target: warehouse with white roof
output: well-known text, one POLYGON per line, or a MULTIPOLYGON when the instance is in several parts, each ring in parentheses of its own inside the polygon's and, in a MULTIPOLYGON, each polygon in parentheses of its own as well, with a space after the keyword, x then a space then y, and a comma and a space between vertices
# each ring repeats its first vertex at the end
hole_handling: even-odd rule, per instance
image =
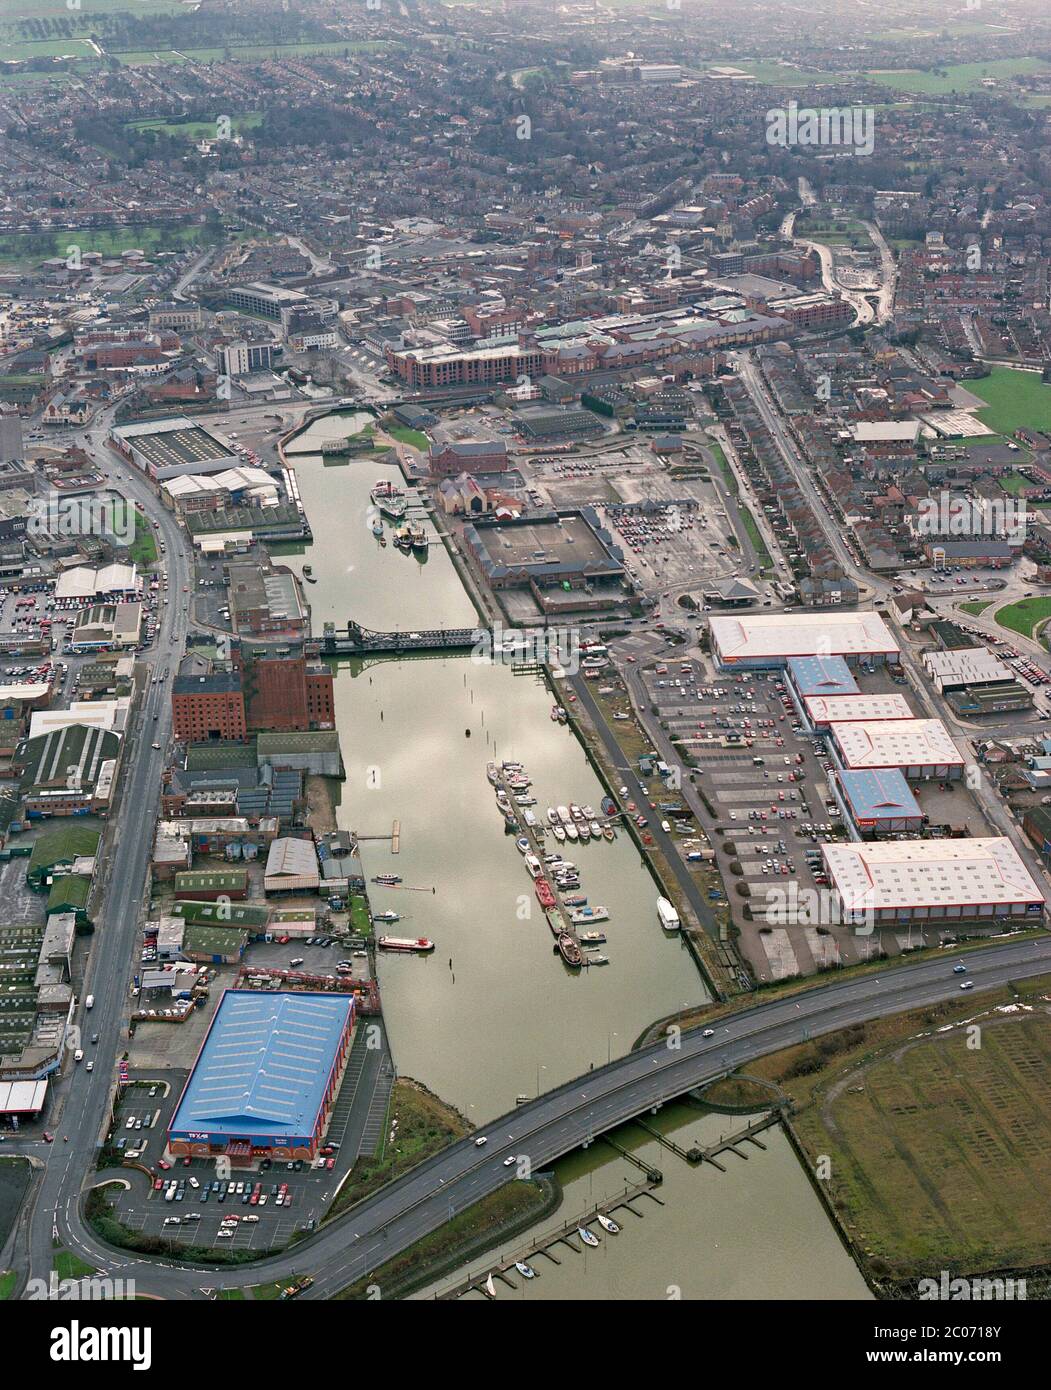
POLYGON ((872 771, 897 768, 906 778, 951 780, 963 777, 964 759, 941 720, 904 718, 895 720, 836 722, 829 725, 833 754, 842 769, 872 771))
POLYGON ((1045 899, 1009 839, 1000 837, 975 839, 891 840, 821 845, 821 851, 831 885, 838 896, 843 921, 861 923, 934 921, 959 922, 1006 917, 1038 921, 1044 913, 1045 899))
POLYGON ((833 696, 811 696, 804 699, 804 709, 811 727, 824 731, 833 723, 863 722, 913 719, 913 713, 905 697, 897 692, 892 693, 833 696))
POLYGON ((873 612, 824 612, 792 614, 743 614, 713 615, 710 619, 711 647, 719 666, 724 669, 784 667, 792 657, 842 657, 849 665, 861 662, 876 665, 899 659, 899 646, 881 617, 873 612))

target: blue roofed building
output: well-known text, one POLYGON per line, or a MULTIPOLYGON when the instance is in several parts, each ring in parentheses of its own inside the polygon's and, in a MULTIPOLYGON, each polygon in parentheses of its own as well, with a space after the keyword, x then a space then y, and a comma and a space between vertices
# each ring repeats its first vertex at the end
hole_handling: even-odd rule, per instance
POLYGON ((837 799, 860 835, 895 835, 920 831, 924 824, 924 815, 903 774, 896 769, 875 771, 842 771, 838 774, 837 799))
POLYGON ((168 1129, 169 1146, 173 1154, 205 1157, 226 1156, 245 1166, 257 1158, 312 1159, 320 1149, 352 1042, 355 1008, 353 996, 324 993, 269 993, 231 989, 224 992, 168 1129))
POLYGON ((844 658, 838 655, 821 656, 815 655, 788 658, 787 669, 794 688, 800 697, 816 696, 851 695, 860 693, 860 689, 844 658))

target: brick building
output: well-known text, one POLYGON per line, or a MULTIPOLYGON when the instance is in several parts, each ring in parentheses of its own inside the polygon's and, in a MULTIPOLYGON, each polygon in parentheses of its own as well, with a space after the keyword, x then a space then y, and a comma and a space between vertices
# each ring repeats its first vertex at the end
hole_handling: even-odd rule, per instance
POLYGON ((172 688, 173 734, 178 741, 200 741, 212 739, 244 739, 247 734, 245 704, 240 671, 215 671, 208 674, 177 677, 172 688))

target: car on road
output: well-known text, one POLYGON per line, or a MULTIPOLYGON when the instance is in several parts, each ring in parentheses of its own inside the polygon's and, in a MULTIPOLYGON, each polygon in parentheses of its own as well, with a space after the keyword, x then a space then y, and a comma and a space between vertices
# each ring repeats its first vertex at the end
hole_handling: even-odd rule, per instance
POLYGON ((43 1141, 49 1144, 53 1143, 55 1137, 53 1133, 45 1130, 43 1133, 43 1141))
POLYGON ((513 1166, 516 1162, 516 1156, 511 1155, 503 1160, 503 1166, 508 1167, 513 1166))
POLYGON ((966 965, 962 963, 958 963, 953 966, 953 973, 958 974, 966 973, 967 969, 966 965))
POLYGON ((706 1038, 714 1036, 714 1029, 709 1028, 702 1031, 702 1037, 706 1038))
POLYGON ((974 981, 970 980, 961 981, 960 988, 962 990, 969 990, 974 988, 974 981))
POLYGON ((152 749, 159 752, 161 747, 160 743, 155 741, 151 745, 152 749))
POLYGON ((474 1141, 476 1147, 482 1147, 487 1144, 488 1140, 487 1136, 480 1136, 474 1141))

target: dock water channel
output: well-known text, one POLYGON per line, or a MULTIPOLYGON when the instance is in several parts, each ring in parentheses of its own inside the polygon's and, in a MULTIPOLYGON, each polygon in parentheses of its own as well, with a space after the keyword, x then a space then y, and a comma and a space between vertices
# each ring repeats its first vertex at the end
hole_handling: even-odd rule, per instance
MULTIPOLYGON (((588 902, 608 907, 604 968, 572 971, 561 960, 522 857, 506 830, 485 772, 488 761, 517 760, 530 776, 538 822, 552 805, 600 805, 604 790, 573 732, 550 718, 551 695, 537 675, 464 656, 342 660, 337 667, 336 710, 346 774, 337 811, 338 824, 366 836, 384 836, 399 821, 400 851, 393 855, 389 839, 362 839, 365 876, 399 874, 401 886, 369 885, 373 910, 403 913, 392 934, 430 937, 437 944, 432 956, 380 955, 379 966, 384 1015, 398 1073, 422 1082, 479 1126, 512 1107, 517 1096, 532 1097, 625 1053, 650 1022, 708 997, 688 949, 657 922, 655 885, 629 837, 549 847, 576 863, 588 902)), ((381 477, 403 486, 400 469, 359 458, 331 467, 306 448, 364 426, 369 415, 330 417, 313 425, 290 455, 315 540, 305 553, 282 558, 299 573, 308 561, 315 583, 305 585, 315 633, 328 621, 385 630, 474 625, 478 615, 428 518, 432 543, 425 554, 403 552, 373 536, 370 491, 381 477)), ((785 1206, 806 1210, 814 1240, 846 1281, 864 1287, 834 1235, 786 1143, 775 1129, 784 1156, 774 1165, 767 1153, 743 1164, 745 1191, 783 1216, 785 1206)), ((772 1257, 753 1233, 738 1250, 726 1222, 725 1175, 710 1170, 703 1195, 690 1170, 682 1198, 711 1211, 725 1255, 738 1271, 757 1260, 756 1278, 772 1257)), ((647 1220, 630 1236, 641 1258, 661 1260, 669 1242, 678 1243, 676 1222, 647 1220)), ((582 1163, 589 1183, 624 1182, 624 1165, 611 1149, 599 1146, 565 1164, 582 1163)), ((809 1252, 795 1270, 792 1291, 830 1297, 809 1252)), ((677 1189, 666 1187, 661 1197, 678 1207, 677 1189)))

